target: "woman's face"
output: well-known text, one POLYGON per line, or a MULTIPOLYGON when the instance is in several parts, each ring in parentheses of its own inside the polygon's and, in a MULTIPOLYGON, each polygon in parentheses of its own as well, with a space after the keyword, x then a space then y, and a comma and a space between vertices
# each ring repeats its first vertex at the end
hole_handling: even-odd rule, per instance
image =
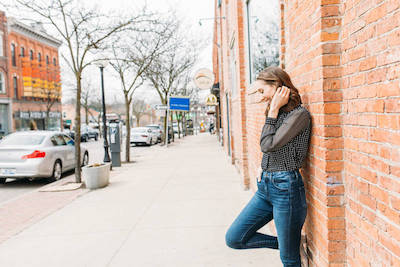
POLYGON ((272 98, 275 93, 278 86, 276 85, 278 84, 268 83, 266 81, 260 80, 256 80, 252 85, 252 92, 257 91, 257 98, 258 98, 256 102, 266 102, 272 99, 272 98))

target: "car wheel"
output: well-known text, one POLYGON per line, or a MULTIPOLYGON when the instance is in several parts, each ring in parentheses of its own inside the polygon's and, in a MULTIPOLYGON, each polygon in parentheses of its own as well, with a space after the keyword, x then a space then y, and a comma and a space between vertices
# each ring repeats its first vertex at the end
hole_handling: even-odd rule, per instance
POLYGON ((85 152, 82 162, 82 166, 87 166, 89 162, 89 156, 87 152, 85 152))
POLYGON ((57 160, 54 165, 53 169, 53 173, 51 178, 55 181, 60 180, 62 175, 62 169, 61 162, 58 160, 57 160))
POLYGON ((95 137, 95 141, 98 141, 98 135, 96 133, 95 137))
POLYGON ((7 178, 0 178, 0 184, 4 184, 6 182, 7 178))

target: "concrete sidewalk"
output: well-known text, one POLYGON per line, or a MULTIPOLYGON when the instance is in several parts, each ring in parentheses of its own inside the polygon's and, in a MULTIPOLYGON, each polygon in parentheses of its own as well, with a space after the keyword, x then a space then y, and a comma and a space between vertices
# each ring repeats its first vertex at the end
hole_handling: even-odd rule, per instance
MULTIPOLYGON (((141 156, 135 158, 135 163, 123 165, 113 176, 108 187, 86 193, 68 205, 0 244, 0 266, 38 266, 42 267, 53 266, 92 266, 96 267, 107 266, 238 266, 282 266, 279 259, 279 251, 267 249, 235 250, 225 246, 225 231, 254 193, 250 191, 243 191, 240 185, 239 176, 224 154, 215 137, 206 133, 179 140, 167 148, 154 146, 141 156)), ((268 227, 264 227, 261 232, 268 233, 268 227)))

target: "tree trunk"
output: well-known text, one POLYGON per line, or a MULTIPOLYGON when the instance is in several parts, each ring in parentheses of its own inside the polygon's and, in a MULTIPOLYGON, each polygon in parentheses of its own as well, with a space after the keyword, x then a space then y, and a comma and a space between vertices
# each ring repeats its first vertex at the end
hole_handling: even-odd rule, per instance
POLYGON ((81 119, 80 115, 81 103, 81 73, 80 71, 75 74, 76 76, 77 86, 76 101, 75 128, 76 126, 75 135, 75 182, 77 183, 81 183, 81 164, 80 155, 81 151, 80 147, 81 129, 81 119))
MULTIPOLYGON (((169 133, 167 127, 167 115, 168 113, 166 109, 164 119, 164 126, 163 124, 164 132, 164 138, 163 136, 164 141, 164 145, 167 145, 168 140, 168 136, 167 136, 169 133)), ((167 100, 164 101, 162 98, 162 103, 163 105, 167 105, 167 100)), ((167 94, 165 94, 165 98, 163 99, 168 99, 167 96, 167 94)))
POLYGON ((86 124, 87 126, 89 122, 88 105, 87 101, 86 100, 85 107, 85 118, 86 124))
POLYGON ((170 116, 172 131, 172 142, 174 142, 174 136, 173 121, 173 116, 172 112, 170 112, 170 116))
POLYGON ((182 118, 183 126, 183 135, 184 137, 187 136, 187 129, 186 125, 187 127, 186 123, 187 125, 186 120, 186 112, 183 112, 183 120, 182 118))
POLYGON ((46 111, 46 116, 45 129, 48 130, 49 128, 49 112, 50 112, 48 108, 46 111))
POLYGON ((178 129, 178 137, 180 140, 181 130, 180 132, 181 126, 180 128, 181 123, 181 119, 180 115, 181 117, 180 113, 182 112, 176 112, 177 123, 178 129))
POLYGON ((130 163, 130 136, 131 132, 130 121, 130 108, 128 96, 129 95, 125 94, 125 103, 126 121, 126 137, 125 152, 125 156, 126 162, 130 163))

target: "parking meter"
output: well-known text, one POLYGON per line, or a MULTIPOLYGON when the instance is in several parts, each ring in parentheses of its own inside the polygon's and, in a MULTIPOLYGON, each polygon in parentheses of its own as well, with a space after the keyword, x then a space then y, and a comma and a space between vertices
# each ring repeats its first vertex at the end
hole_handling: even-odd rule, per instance
POLYGON ((111 153, 112 167, 120 167, 121 165, 121 150, 120 133, 120 129, 119 124, 115 123, 110 123, 109 128, 109 133, 110 147, 111 153))

